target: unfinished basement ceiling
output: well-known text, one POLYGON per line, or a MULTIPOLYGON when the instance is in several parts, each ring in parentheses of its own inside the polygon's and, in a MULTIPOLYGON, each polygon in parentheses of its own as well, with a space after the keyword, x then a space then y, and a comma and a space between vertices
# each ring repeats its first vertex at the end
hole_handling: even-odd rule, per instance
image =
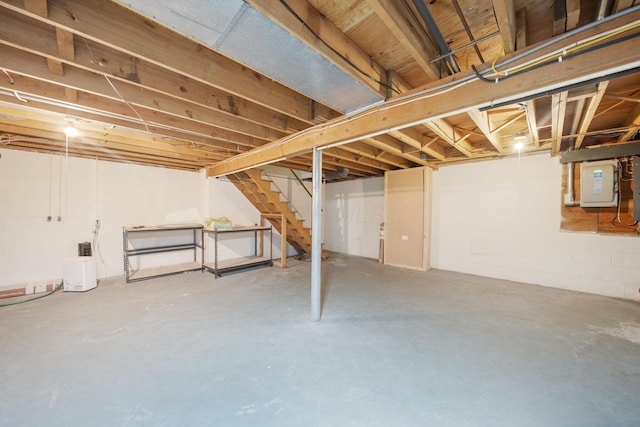
POLYGON ((516 142, 524 142, 523 153, 544 151, 555 155, 564 150, 635 142, 640 128, 640 53, 630 44, 639 34, 640 7, 637 0, 615 2, 530 0, 438 0, 426 3, 421 0, 238 0, 142 1, 66 0, 62 1, 0 0, 0 141, 1 147, 42 152, 65 152, 64 126, 73 125, 81 132, 69 142, 69 155, 192 170, 207 168, 212 173, 269 162, 307 172, 311 170, 311 146, 333 146, 324 151, 323 167, 327 173, 349 169, 348 178, 379 176, 387 170, 448 164, 514 155, 516 142), (488 77, 514 55, 533 61, 537 46, 561 47, 592 37, 593 45, 565 58, 566 67, 541 56, 544 66, 507 78, 500 84, 480 81, 472 67, 488 77), (454 81, 468 82, 466 88, 441 94, 415 108, 408 108, 418 95, 454 81), (600 79, 551 92, 541 82, 555 76, 571 82, 583 82, 589 74, 600 79), (513 100, 501 106, 490 103, 502 91, 513 100), (367 124, 367 116, 381 118, 367 124))
POLYGON ((241 0, 193 0, 179 3, 164 1, 151 3, 145 0, 119 1, 119 2, 155 19, 159 22, 261 73, 307 96, 340 112, 345 113, 368 106, 384 98, 370 90, 288 32, 241 0))

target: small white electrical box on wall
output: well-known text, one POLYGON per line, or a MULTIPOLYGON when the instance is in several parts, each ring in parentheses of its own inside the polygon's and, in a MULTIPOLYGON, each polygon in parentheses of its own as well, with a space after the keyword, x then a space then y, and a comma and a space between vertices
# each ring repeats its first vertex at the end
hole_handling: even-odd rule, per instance
POLYGON ((618 163, 616 160, 603 160, 605 161, 584 162, 580 164, 581 174, 581 184, 580 207, 608 207, 617 206, 618 199, 617 194, 617 178, 616 178, 618 163))

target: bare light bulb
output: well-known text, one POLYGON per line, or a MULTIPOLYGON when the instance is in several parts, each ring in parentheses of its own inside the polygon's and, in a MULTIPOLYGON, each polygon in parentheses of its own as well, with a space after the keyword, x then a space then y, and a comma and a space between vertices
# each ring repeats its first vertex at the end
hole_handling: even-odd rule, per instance
POLYGON ((523 149, 524 145, 525 144, 521 142, 517 142, 514 147, 517 151, 521 151, 523 149))
POLYGON ((66 127, 64 131, 67 137, 72 137, 77 136, 78 132, 76 128, 74 127, 68 126, 70 127, 66 127))

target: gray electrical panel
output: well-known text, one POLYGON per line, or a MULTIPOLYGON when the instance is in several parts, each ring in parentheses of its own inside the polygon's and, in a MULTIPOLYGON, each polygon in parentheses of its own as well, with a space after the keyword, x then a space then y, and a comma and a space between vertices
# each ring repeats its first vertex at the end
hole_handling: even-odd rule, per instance
POLYGON ((618 201, 617 176, 618 162, 615 160, 602 160, 604 161, 586 162, 581 163, 581 186, 580 207, 606 207, 617 206, 618 201))
POLYGON ((640 157, 633 158, 633 215, 635 221, 640 221, 640 157))

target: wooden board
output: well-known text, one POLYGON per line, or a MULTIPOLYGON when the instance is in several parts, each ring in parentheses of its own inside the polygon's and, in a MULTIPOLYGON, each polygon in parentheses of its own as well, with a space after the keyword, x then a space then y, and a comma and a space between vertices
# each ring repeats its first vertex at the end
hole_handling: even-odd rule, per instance
POLYGON ((423 270, 429 269, 430 194, 431 170, 427 168, 413 168, 413 169, 393 171, 385 173, 385 239, 384 258, 386 264, 423 270))

